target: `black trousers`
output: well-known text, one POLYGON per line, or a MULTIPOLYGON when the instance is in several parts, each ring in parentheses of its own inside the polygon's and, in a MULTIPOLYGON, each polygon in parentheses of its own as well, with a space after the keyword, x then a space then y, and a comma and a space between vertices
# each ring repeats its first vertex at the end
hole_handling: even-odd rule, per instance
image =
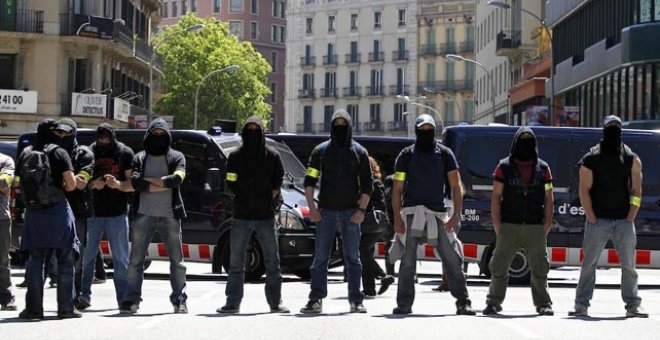
POLYGON ((364 293, 368 295, 376 295, 375 283, 375 279, 379 279, 387 275, 386 274, 376 261, 374 257, 375 243, 381 238, 381 233, 374 233, 372 234, 362 234, 361 236, 359 249, 360 255, 360 260, 362 264, 362 281, 364 293))

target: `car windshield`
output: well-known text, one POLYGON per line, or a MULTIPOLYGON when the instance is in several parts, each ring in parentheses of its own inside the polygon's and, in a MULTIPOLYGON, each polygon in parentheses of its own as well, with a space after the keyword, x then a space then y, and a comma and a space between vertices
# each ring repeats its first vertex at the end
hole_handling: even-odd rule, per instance
MULTIPOLYGON (((289 147, 281 143, 278 143, 271 140, 267 140, 267 145, 278 152, 282 161, 285 174, 284 180, 294 183, 294 185, 302 187, 305 174, 305 168, 302 163, 298 160, 289 147)), ((220 138, 213 138, 213 139, 223 151, 227 155, 238 149, 241 145, 241 139, 236 139, 224 140, 220 138)))

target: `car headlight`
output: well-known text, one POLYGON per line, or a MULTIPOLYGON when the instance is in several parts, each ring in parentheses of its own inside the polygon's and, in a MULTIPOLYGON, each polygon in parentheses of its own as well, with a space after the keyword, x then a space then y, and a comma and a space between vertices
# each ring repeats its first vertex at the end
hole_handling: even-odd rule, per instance
POLYGON ((303 221, 299 216, 292 211, 287 209, 281 209, 279 215, 279 220, 280 228, 291 230, 295 230, 304 231, 305 229, 303 221))

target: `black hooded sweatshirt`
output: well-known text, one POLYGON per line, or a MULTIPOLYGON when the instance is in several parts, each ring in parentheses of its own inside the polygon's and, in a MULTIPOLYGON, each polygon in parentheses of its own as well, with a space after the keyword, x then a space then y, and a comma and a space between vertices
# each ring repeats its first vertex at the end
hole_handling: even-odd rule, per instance
POLYGON ((494 179, 504 184, 502 199, 501 222, 519 224, 542 224, 544 219, 545 191, 552 188, 552 178, 548 164, 538 157, 538 149, 537 138, 530 127, 520 127, 516 133, 512 143, 510 155, 500 161, 494 175, 494 179), (530 162, 531 174, 528 179, 521 171, 519 162, 530 162), (525 132, 532 136, 529 143, 526 147, 521 147, 521 136, 525 132))
POLYGON ((347 132, 342 141, 338 135, 337 137, 334 127, 331 131, 331 139, 316 146, 311 153, 307 172, 304 183, 304 187, 314 187, 320 178, 319 209, 345 210, 358 208, 358 201, 361 194, 371 195, 373 178, 367 150, 352 139, 352 122, 349 113, 341 109, 332 114, 331 125, 337 119, 342 118, 347 121, 347 132))
MULTIPOLYGON (((172 189, 172 206, 174 218, 178 219, 182 219, 186 217, 185 210, 179 187, 185 178, 186 174, 186 163, 184 155, 180 152, 171 148, 172 137, 169 127, 166 121, 161 118, 157 118, 151 122, 148 129, 145 134, 143 143, 146 149, 137 154, 133 160, 132 169, 132 186, 136 192, 149 192, 150 183, 144 179, 146 159, 151 151, 151 131, 155 129, 161 129, 165 131, 168 138, 168 146, 165 151, 165 156, 168 168, 169 175, 165 176, 164 181, 164 186, 172 189)), ((139 210, 139 194, 136 194, 131 208, 132 215, 135 216, 139 210)))
MULTIPOLYGON (((94 155, 94 162, 93 179, 103 178, 107 174, 113 175, 118 181, 126 181, 125 171, 131 170, 134 156, 134 152, 124 144, 116 140, 115 130, 113 126, 107 123, 101 123, 97 129, 97 136, 103 132, 107 132, 111 134, 111 140, 109 146, 102 146, 96 142, 92 143, 90 147, 94 155)), ((92 190, 94 216, 99 217, 115 217, 127 213, 130 194, 119 190, 106 187, 100 190, 92 190)))
POLYGON ((243 145, 229 155, 227 163, 227 175, 226 180, 229 190, 234 194, 233 207, 233 217, 237 219, 254 220, 266 220, 273 219, 275 213, 276 199, 272 195, 272 190, 280 190, 284 173, 282 162, 278 153, 265 145, 265 139, 263 131, 263 124, 260 118, 252 116, 247 119, 242 132, 243 145), (259 130, 252 130, 248 131, 247 127, 251 122, 259 126, 259 130))

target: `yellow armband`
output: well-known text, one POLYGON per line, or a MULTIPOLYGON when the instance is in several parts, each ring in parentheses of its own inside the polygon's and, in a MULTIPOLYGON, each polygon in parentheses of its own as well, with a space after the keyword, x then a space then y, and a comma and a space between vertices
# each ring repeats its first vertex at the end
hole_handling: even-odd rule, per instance
POLYGON ((637 196, 630 196, 630 204, 634 206, 639 207, 641 206, 641 198, 637 196))

